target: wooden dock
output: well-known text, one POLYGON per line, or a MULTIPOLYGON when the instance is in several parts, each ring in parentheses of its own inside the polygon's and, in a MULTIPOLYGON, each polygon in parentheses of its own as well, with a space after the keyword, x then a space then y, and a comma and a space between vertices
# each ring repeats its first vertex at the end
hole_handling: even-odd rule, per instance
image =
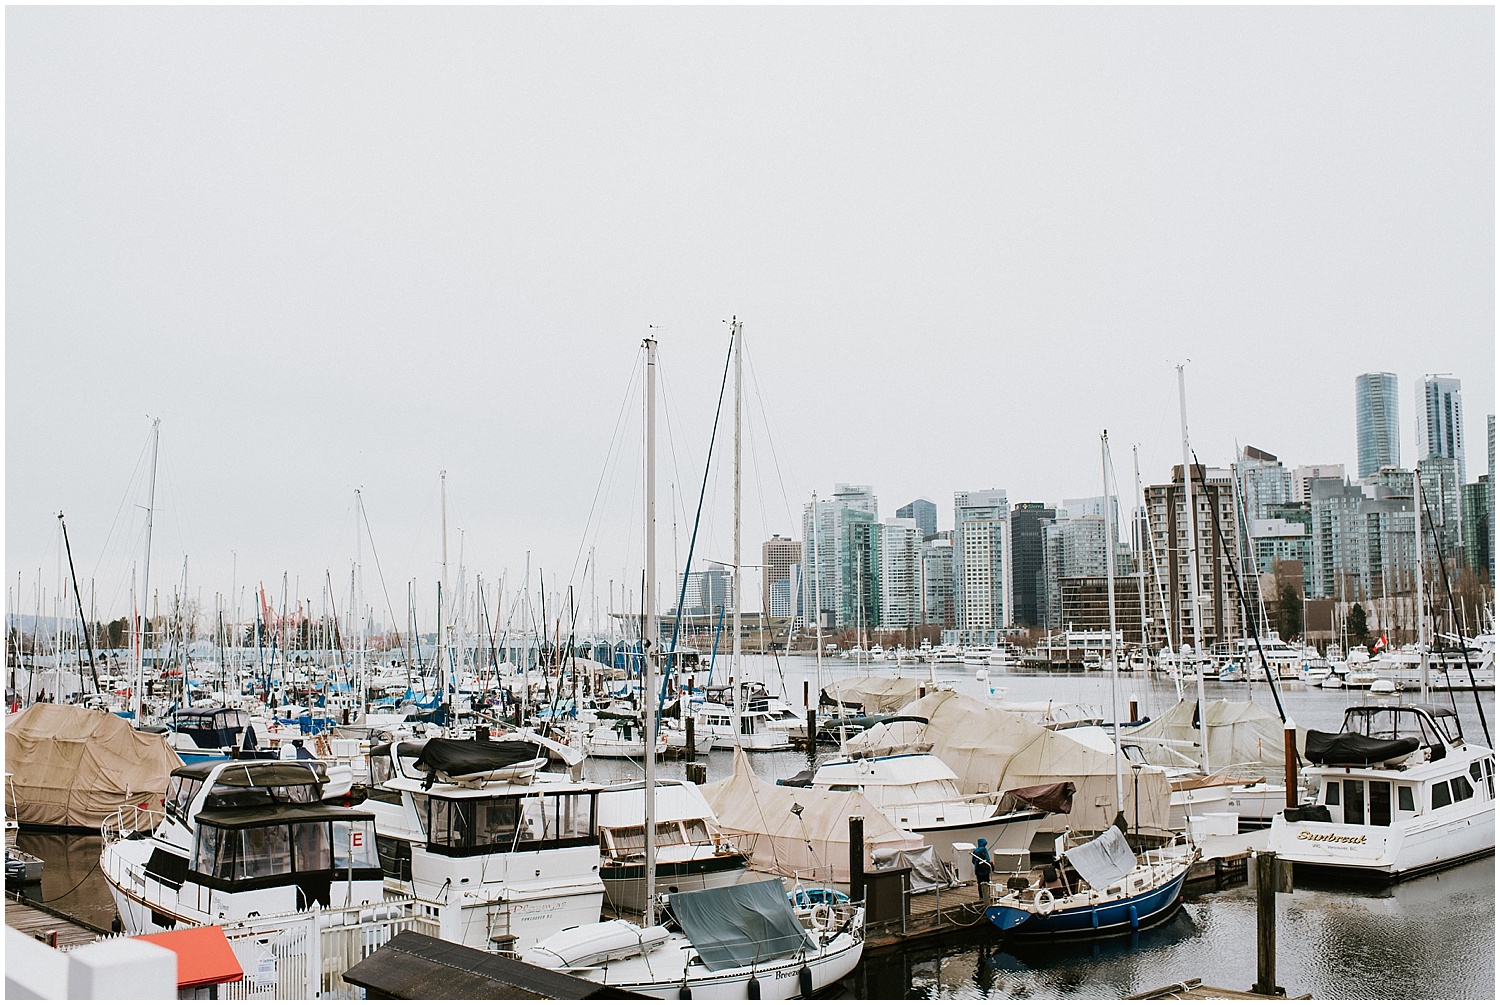
MULTIPOLYGON (((1250 1000, 1285 1001, 1289 999, 1284 995, 1267 995, 1249 991, 1241 991, 1204 985, 1199 977, 1184 982, 1132 995, 1126 996, 1125 1000, 1250 1000)), ((1310 993, 1290 1000, 1307 1000, 1311 998, 1310 993)))
POLYGON ((8 926, 57 948, 68 948, 97 941, 100 936, 107 933, 51 912, 39 905, 17 899, 14 895, 7 894, 5 905, 5 922, 8 926))
POLYGON ((909 896, 909 910, 905 917, 881 922, 867 922, 865 952, 869 954, 916 940, 948 934, 986 922, 977 884, 972 883, 960 887, 909 896))

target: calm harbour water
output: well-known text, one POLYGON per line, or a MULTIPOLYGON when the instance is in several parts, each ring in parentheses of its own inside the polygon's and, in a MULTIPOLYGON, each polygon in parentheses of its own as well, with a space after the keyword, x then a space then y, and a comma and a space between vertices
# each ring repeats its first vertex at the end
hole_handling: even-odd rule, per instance
MULTIPOLYGON (((1237 887, 1188 893, 1183 908, 1170 921, 1146 932, 1095 943, 1033 945, 1003 941, 998 931, 983 922, 961 934, 867 959, 846 983, 845 998, 955 998, 1110 999, 1194 978, 1225 988, 1248 989, 1255 981, 1255 897, 1250 887, 1237 887)), ((1301 885, 1295 893, 1278 897, 1277 980, 1291 995, 1310 994, 1317 999, 1495 999, 1495 858, 1489 858, 1388 888, 1357 890, 1301 885)), ((41 895, 62 911, 107 928, 115 911, 98 869, 99 836, 24 833, 18 844, 47 860, 41 895)), ((1110 678, 1100 674, 1037 674, 994 671, 987 684, 974 680, 974 667, 936 667, 936 677, 975 697, 1003 688, 1006 699, 1091 703, 1110 716, 1110 678)), ((1317 689, 1293 682, 1281 691, 1287 710, 1299 726, 1336 730, 1345 707, 1364 698, 1360 693, 1317 689)), ((807 657, 750 660, 746 670, 800 706, 804 680, 816 691, 817 662, 807 657)), ((1120 708, 1135 696, 1144 715, 1160 715, 1177 699, 1169 680, 1126 676, 1121 681, 1120 708)), ((804 752, 753 754, 756 772, 766 779, 785 777, 808 765, 804 752)), ((1267 685, 1206 685, 1207 698, 1252 699, 1275 711, 1267 685)), ((623 760, 590 763, 590 776, 600 781, 640 776, 639 767, 623 760)), ((1466 736, 1483 741, 1472 693, 1453 694, 1466 736)), ((872 672, 842 660, 824 660, 822 680, 872 672)), ((730 771, 729 751, 701 754, 712 781, 730 771)), ((1493 692, 1482 695, 1489 728, 1495 730, 1493 692)), ((662 777, 683 777, 681 763, 662 763, 662 777)), ((928 667, 903 667, 903 675, 928 677, 928 667)), ((895 664, 880 663, 874 672, 891 674, 895 664)), ((1445 692, 1433 700, 1449 705, 1445 692)))

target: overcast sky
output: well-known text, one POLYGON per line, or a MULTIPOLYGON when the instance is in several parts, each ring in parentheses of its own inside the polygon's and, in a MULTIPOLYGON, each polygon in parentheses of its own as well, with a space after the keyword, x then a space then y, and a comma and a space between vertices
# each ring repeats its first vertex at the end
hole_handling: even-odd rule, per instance
MULTIPOLYGON (((182 581, 203 604, 259 581, 321 604, 325 577, 346 597, 352 562, 362 558, 367 604, 404 625, 410 580, 429 621, 442 550, 439 471, 447 470, 449 567, 518 587, 526 567, 600 597, 641 575, 640 340, 658 325, 663 376, 659 553, 664 583, 684 560, 733 315, 746 322, 745 562, 771 532, 799 536, 802 503, 842 481, 874 485, 883 517, 923 495, 950 527, 954 490, 1005 488, 1012 503, 1100 494, 1099 432, 1107 427, 1122 491, 1133 492, 1132 443, 1148 485, 1181 460, 1175 364, 1185 362, 1192 443, 1205 463, 1226 464, 1248 442, 1295 464, 1343 463, 1355 474, 1354 376, 1373 369, 1398 373, 1404 462, 1414 459, 1415 384, 1426 371, 1463 380, 1469 478, 1487 469, 1485 416, 1494 412, 1494 16, 1491 8, 8 8, 6 12, 6 563, 13 608, 32 612, 38 578, 51 596, 57 582, 57 511, 65 511, 78 573, 103 614, 123 613, 142 552, 151 418, 162 419, 151 578, 154 591, 182 581), (361 487, 371 532, 356 553, 354 490, 361 487)), ((715 467, 697 557, 728 561, 732 545, 728 468, 715 467)))

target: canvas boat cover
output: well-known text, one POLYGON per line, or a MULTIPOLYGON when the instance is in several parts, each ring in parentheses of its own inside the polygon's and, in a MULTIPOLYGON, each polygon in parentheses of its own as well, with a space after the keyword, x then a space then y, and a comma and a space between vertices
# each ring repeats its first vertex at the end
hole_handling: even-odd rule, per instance
POLYGON ((797 919, 780 880, 772 879, 759 882, 671 894, 669 900, 673 914, 707 968, 711 971, 760 963, 816 947, 797 919))
POLYGON ((522 741, 487 741, 440 738, 432 738, 427 740, 416 763, 417 767, 457 777, 495 770, 538 758, 539 744, 522 741))
POLYGON ((1005 795, 1013 800, 1047 812, 1066 814, 1072 812, 1074 798, 1077 788, 1073 781, 1062 781, 1007 790, 1005 795))
POLYGON ((831 883, 849 883, 848 818, 863 817, 868 869, 868 854, 883 848, 915 852, 926 846, 922 838, 894 826, 880 809, 859 792, 836 792, 780 786, 763 781, 755 775, 743 750, 735 751, 733 773, 727 778, 698 787, 701 794, 707 799, 725 832, 758 872, 831 883))
POLYGON ((1367 766, 1401 758, 1417 750, 1421 743, 1417 737, 1401 737, 1390 739, 1377 739, 1358 733, 1327 733, 1316 730, 1308 730, 1305 746, 1306 757, 1312 764, 1331 765, 1367 766))
POLYGON ((873 675, 848 678, 827 684, 821 692, 824 703, 860 706, 866 715, 894 712, 916 699, 921 685, 927 682, 911 678, 880 676, 873 675))
POLYGON ((12 775, 14 802, 9 788, 6 793, 6 815, 21 824, 96 829, 122 805, 131 804, 160 808, 172 770, 184 764, 164 734, 135 731, 125 719, 107 712, 54 703, 38 703, 7 719, 5 749, 6 771, 12 775))
MULTIPOLYGON (((1114 753, 1094 749, 1070 737, 1067 730, 1051 730, 978 699, 945 691, 931 694, 903 708, 902 715, 928 719, 926 726, 908 721, 879 725, 848 741, 850 751, 886 750, 925 742, 957 774, 961 791, 969 794, 992 793, 1071 780, 1076 787, 1071 811, 1048 819, 1042 826, 1049 831, 1101 832, 1113 823, 1117 809, 1114 753)), ((1138 804, 1141 830, 1161 834, 1168 833, 1170 786, 1163 770, 1147 768, 1124 773, 1125 813, 1133 828, 1138 804)))
POLYGON ((1136 868, 1137 861, 1120 830, 1112 825, 1108 830, 1093 840, 1065 851, 1063 855, 1084 880, 1095 890, 1103 890, 1110 884, 1118 881, 1136 868))
MULTIPOLYGON (((1210 771, 1233 771, 1280 774, 1284 767, 1284 726, 1275 713, 1251 701, 1214 700, 1207 702, 1204 720, 1207 737, 1208 767, 1210 771)), ((1163 715, 1139 727, 1121 731, 1125 744, 1138 744, 1150 763, 1168 767, 1181 767, 1200 764, 1200 750, 1194 745, 1200 742, 1196 700, 1183 700, 1178 702, 1163 715)))

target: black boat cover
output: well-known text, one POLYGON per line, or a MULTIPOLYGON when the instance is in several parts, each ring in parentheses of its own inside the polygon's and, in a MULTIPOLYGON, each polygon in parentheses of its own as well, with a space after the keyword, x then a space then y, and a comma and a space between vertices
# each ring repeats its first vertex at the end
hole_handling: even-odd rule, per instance
POLYGON ((519 741, 488 741, 433 738, 427 741, 415 766, 455 777, 495 770, 542 756, 536 744, 519 741))
POLYGON ((781 880, 773 880, 668 895, 672 912, 709 971, 760 963, 795 953, 803 948, 816 948, 794 913, 781 880))
POLYGON ((777 780, 778 785, 793 787, 808 787, 815 775, 815 769, 811 768, 805 768, 787 778, 777 780))
POLYGON ((1395 759, 1416 751, 1421 743, 1416 737, 1379 739, 1352 732, 1332 734, 1309 728, 1306 739, 1305 754, 1310 763, 1323 765, 1367 766, 1395 759))

